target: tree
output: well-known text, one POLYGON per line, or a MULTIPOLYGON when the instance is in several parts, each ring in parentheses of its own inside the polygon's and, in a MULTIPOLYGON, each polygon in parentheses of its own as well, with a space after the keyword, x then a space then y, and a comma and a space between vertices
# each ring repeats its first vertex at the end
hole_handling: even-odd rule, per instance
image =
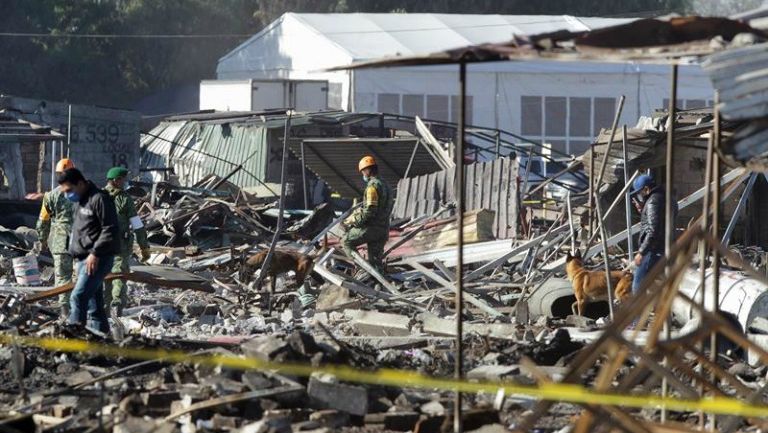
MULTIPOLYGON (((500 14, 564 14, 586 16, 626 16, 655 15, 688 10, 690 0, 552 0, 536 2, 528 0, 249 0, 78 0, 0 0, 3 12, 0 16, 0 33, 34 33, 67 36, 60 37, 0 36, 0 51, 5 61, 0 64, 0 93, 81 103, 88 103, 119 107, 131 107, 138 99, 177 85, 196 83, 200 80, 214 77, 218 58, 286 12, 426 12, 500 14), (189 38, 131 38, 93 37, 75 38, 66 35, 221 35, 217 37, 189 38)), ((731 3, 746 3, 753 0, 725 0, 731 3)))

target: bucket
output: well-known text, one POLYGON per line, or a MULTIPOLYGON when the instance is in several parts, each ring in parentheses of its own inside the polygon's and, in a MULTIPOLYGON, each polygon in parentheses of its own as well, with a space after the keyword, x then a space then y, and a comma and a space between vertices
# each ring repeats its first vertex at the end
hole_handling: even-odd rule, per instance
POLYGON ((37 262, 37 257, 33 255, 30 255, 12 259, 13 268, 15 277, 18 284, 24 286, 35 286, 41 284, 41 280, 37 262))

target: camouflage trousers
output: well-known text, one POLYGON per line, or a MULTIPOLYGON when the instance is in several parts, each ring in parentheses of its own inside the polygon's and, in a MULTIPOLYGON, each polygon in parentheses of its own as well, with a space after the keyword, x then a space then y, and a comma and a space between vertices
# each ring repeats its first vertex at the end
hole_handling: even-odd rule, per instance
POLYGON ((388 228, 380 227, 366 227, 362 228, 351 228, 345 234, 342 240, 342 246, 347 255, 351 257, 351 253, 355 251, 357 247, 363 244, 367 244, 368 254, 368 262, 380 272, 384 274, 383 257, 384 247, 388 239, 389 233, 388 228))
MULTIPOLYGON (((73 281, 73 257, 67 253, 57 253, 53 254, 52 253, 54 265, 54 283, 56 287, 64 285, 73 281)), ((69 303, 70 293, 68 292, 59 296, 59 301, 62 308, 69 308, 69 303)))
MULTIPOLYGON (((109 312, 110 307, 114 307, 121 311, 127 303, 127 286, 124 279, 113 279, 104 282, 104 297, 105 309, 109 312)), ((129 264, 130 252, 124 252, 114 257, 114 263, 110 273, 130 272, 129 264)))

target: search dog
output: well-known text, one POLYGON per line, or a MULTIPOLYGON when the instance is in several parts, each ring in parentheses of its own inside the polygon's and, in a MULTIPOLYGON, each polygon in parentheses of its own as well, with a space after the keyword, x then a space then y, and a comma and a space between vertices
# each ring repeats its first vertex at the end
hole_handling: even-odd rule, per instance
MULTIPOLYGON (((566 272, 568 279, 572 284, 576 301, 572 305, 572 313, 582 317, 585 303, 603 300, 608 300, 608 286, 604 271, 589 271, 584 268, 581 252, 577 250, 574 256, 568 252, 566 258, 566 272)), ((631 294, 633 275, 628 271, 610 271, 611 281, 611 286, 615 288, 614 293, 614 299, 622 302, 628 298, 631 294)))
MULTIPOLYGON (((312 271, 314 266, 314 259, 308 255, 290 251, 275 249, 266 272, 270 279, 270 292, 275 293, 276 277, 279 275, 284 274, 290 271, 294 271, 296 276, 295 280, 295 284, 298 288, 303 284, 306 278, 312 271)), ((268 251, 264 250, 252 255, 245 260, 240 269, 240 276, 243 281, 250 281, 256 270, 261 269, 267 257, 268 251)))

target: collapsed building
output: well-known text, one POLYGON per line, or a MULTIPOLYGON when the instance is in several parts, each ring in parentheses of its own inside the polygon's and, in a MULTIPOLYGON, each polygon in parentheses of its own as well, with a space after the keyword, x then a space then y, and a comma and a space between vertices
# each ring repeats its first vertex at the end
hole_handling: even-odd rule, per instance
MULTIPOLYGON (((72 288, 15 285, 9 259, 37 252, 33 230, 5 230, 0 238, 3 276, 0 324, 7 330, 0 353, 4 368, 2 397, 8 412, 0 426, 11 431, 301 431, 317 430, 448 431, 458 412, 467 431, 692 431, 709 419, 723 432, 763 429, 765 370, 768 354, 765 231, 753 223, 763 214, 764 177, 754 171, 764 156, 762 150, 738 145, 760 118, 730 118, 718 107, 678 111, 672 95, 669 110, 623 131, 616 123, 598 135, 586 153, 563 160, 547 153, 546 146, 502 131, 379 113, 207 112, 168 117, 141 137, 141 167, 130 186, 152 241, 152 258, 123 277, 130 281, 131 301, 123 317, 112 317, 113 336, 89 333, 86 345, 67 346, 57 322, 55 296, 72 288), (622 269, 632 254, 632 234, 639 230, 636 215, 626 215, 626 191, 639 170, 663 171, 673 173, 679 215, 677 239, 640 293, 620 305, 602 301, 588 305, 584 316, 573 314, 574 288, 563 271, 568 255, 579 249, 589 269, 622 269), (388 273, 381 274, 356 253, 349 257, 338 250, 339 225, 362 190, 355 162, 368 153, 380 160, 383 176, 397 191, 386 254, 388 273), (255 285, 241 273, 243 261, 253 253, 270 249, 270 239, 278 239, 276 250, 312 257, 313 271, 305 281, 297 281, 293 271, 276 277, 276 292, 255 285), (544 178, 531 168, 533 156, 549 158, 559 174, 544 178), (726 163, 721 174, 711 175, 715 155, 715 145, 726 163), (695 405, 703 395, 718 398, 722 405, 695 405), (458 383, 442 379, 456 374, 458 383)), ((381 64, 456 62, 542 56, 658 56, 632 45, 622 50, 592 51, 609 33, 550 34, 504 46, 480 46, 414 59, 388 59, 381 64)), ((711 19, 644 20, 606 31, 676 35, 664 55, 674 59, 693 53, 729 52, 737 35, 764 36, 740 23, 711 19)), ((52 273, 41 257, 41 279, 49 285, 52 273)))

